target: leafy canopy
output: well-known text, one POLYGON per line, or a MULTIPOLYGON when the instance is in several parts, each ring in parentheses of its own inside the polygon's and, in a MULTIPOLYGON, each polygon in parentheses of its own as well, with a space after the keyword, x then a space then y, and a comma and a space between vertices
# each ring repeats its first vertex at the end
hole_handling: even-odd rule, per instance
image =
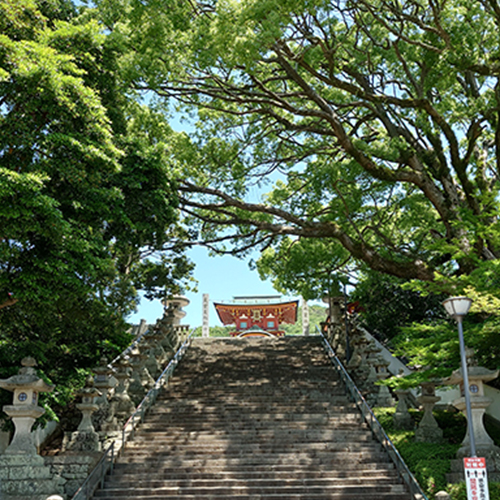
POLYGON ((181 236, 176 224, 178 203, 172 173, 175 167, 169 156, 174 134, 161 115, 138 103, 120 68, 119 60, 126 55, 126 47, 104 30, 92 10, 83 9, 80 13, 67 0, 8 0, 0 4, 0 362, 2 376, 19 366, 19 360, 26 355, 34 356, 48 376, 56 383, 81 378, 81 370, 94 365, 102 354, 112 355, 129 341, 125 316, 135 308, 138 290, 144 290, 148 296, 159 297, 177 291, 193 267, 179 251, 167 258, 171 238, 181 236))
POLYGON ((100 2, 111 30, 126 37, 135 54, 128 59, 128 75, 139 91, 154 92, 158 100, 192 117, 197 126, 184 153, 185 166, 179 178, 180 202, 189 224, 197 225, 200 240, 219 252, 240 253, 257 246, 264 251, 258 265, 261 275, 273 277, 278 287, 318 297, 330 273, 362 263, 368 269, 414 283, 417 290, 460 294, 466 291, 478 298, 474 311, 484 320, 497 320, 491 305, 500 298, 499 275, 500 74, 498 33, 500 25, 500 7, 495 0, 346 0, 222 0, 215 2, 121 2, 123 15, 111 16, 113 1, 100 2))

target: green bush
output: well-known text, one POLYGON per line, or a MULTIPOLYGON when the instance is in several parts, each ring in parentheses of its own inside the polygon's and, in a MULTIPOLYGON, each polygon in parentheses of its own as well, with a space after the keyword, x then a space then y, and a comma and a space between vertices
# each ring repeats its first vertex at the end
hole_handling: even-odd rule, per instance
MULTIPOLYGON (((446 483, 446 474, 450 472, 451 460, 456 458, 456 454, 466 433, 466 419, 459 413, 447 411, 438 411, 434 412, 438 424, 443 431, 444 443, 436 444, 415 442, 415 431, 394 430, 392 417, 395 412, 395 408, 375 408, 374 412, 391 440, 397 448, 402 457, 428 497, 432 499, 436 493, 442 490, 447 491, 451 496, 452 500, 467 500, 465 483, 451 485, 446 483)), ((500 500, 500 483, 489 482, 490 500, 500 500)), ((488 431, 497 444, 499 444, 500 434, 496 428, 488 426, 488 431)), ((421 419, 424 412, 409 410, 417 425, 421 419)))

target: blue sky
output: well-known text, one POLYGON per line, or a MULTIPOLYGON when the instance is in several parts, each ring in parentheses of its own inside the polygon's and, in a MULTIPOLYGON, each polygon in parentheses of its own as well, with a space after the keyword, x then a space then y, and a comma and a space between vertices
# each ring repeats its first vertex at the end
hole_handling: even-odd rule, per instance
MULTIPOLYGON (((211 257, 205 248, 198 247, 193 249, 189 253, 190 257, 196 264, 194 275, 198 282, 198 293, 187 293, 186 295, 190 302, 189 306, 185 308, 187 315, 183 322, 192 326, 200 326, 202 322, 202 295, 207 292, 210 296, 210 326, 217 326, 221 325, 213 306, 213 302, 224 302, 231 301, 233 296, 252 295, 278 295, 269 281, 261 281, 257 271, 251 271, 248 266, 248 261, 244 261, 231 256, 223 256, 211 257)), ((146 319, 148 323, 154 323, 162 314, 162 306, 159 301, 148 301, 142 299, 138 312, 129 318, 130 323, 138 323, 142 319, 146 319)))

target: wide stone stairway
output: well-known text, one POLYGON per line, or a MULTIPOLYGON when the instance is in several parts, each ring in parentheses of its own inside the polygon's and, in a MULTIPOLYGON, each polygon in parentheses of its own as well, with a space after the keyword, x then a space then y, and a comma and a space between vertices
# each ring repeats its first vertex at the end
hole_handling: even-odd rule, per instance
POLYGON ((195 339, 176 370, 175 374, 132 441, 128 443, 113 472, 95 498, 102 499, 195 499, 296 500, 335 499, 406 500, 410 498, 388 458, 363 422, 359 413, 347 397, 343 386, 325 353, 318 337, 288 337, 284 338, 195 339))

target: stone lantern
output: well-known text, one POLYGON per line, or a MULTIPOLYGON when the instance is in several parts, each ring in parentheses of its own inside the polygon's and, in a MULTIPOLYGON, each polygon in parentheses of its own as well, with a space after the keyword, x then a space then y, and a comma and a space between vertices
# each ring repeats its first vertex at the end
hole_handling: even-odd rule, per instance
POLYGON ((184 296, 174 296, 170 299, 165 300, 161 303, 163 303, 165 310, 165 316, 169 318, 172 324, 175 326, 179 325, 182 318, 186 317, 186 312, 182 310, 185 307, 191 302, 184 296))
POLYGON ((32 357, 26 357, 21 362, 22 366, 18 374, 6 379, 0 381, 0 387, 14 393, 13 404, 9 405, 3 407, 4 412, 12 418, 15 428, 15 433, 12 441, 9 446, 5 451, 5 454, 13 454, 36 455, 37 449, 33 439, 31 429, 36 419, 44 414, 45 410, 38 405, 38 396, 40 392, 53 392, 54 386, 46 383, 37 375, 35 370, 36 362, 32 357))
POLYGON ((415 433, 415 438, 417 442, 425 442, 438 443, 442 441, 443 431, 439 427, 433 415, 432 411, 435 405, 441 398, 436 396, 435 389, 436 382, 434 381, 421 382, 421 395, 416 399, 424 407, 424 415, 415 433))
MULTIPOLYGON (((499 370, 494 371, 478 366, 468 366, 469 387, 472 419, 472 424, 477 452, 482 456, 487 456, 493 453, 500 453, 500 448, 494 445, 493 441, 487 433, 483 423, 483 418, 487 407, 491 404, 492 399, 484 395, 484 383, 493 380, 498 377, 499 370)), ((461 370, 457 370, 444 382, 449 385, 459 385, 463 396, 453 401, 453 405, 463 413, 467 418, 463 379, 461 370)), ((467 433, 457 454, 459 458, 470 456, 470 449, 469 426, 467 433)), ((472 357, 471 350, 467 350, 469 364, 472 357)))
MULTIPOLYGON (((379 388, 377 396, 376 405, 380 407, 390 407, 394 406, 394 400, 387 385, 381 384, 379 388)), ((377 371, 377 377, 378 381, 382 381, 386 379, 391 375, 388 369, 390 362, 383 358, 383 356, 379 353, 374 361, 374 365, 377 371)))
POLYGON ((96 403, 96 398, 101 396, 102 394, 98 389, 94 387, 93 377, 89 376, 86 381, 85 387, 80 390, 76 393, 76 396, 81 398, 81 403, 76 404, 76 406, 82 413, 82 419, 77 430, 88 432, 95 432, 92 422, 91 415, 98 409, 98 405, 96 403))
POLYGON ((112 376, 115 372, 115 370, 108 366, 108 361, 106 357, 101 357, 99 366, 94 368, 93 371, 95 374, 94 380, 94 384, 95 388, 101 392, 101 396, 98 397, 95 402, 100 405, 107 406, 109 405, 108 396, 111 390, 114 386, 112 376))
POLYGON ((95 430, 92 421, 92 414, 100 408, 95 400, 103 394, 98 389, 94 387, 94 381, 91 375, 86 380, 85 387, 76 392, 76 396, 81 398, 81 403, 77 403, 76 406, 82 413, 82 419, 78 427, 76 432, 66 434, 65 439, 64 448, 76 451, 101 451, 101 446, 99 440, 99 436, 95 430))

